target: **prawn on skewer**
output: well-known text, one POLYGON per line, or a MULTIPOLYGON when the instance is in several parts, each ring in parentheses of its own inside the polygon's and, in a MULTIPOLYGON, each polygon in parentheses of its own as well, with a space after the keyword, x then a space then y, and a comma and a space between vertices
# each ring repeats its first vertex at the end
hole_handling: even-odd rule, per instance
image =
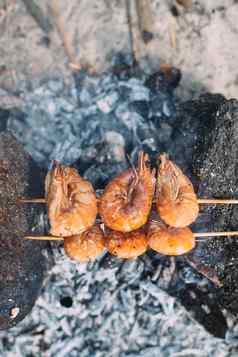
POLYGON ((107 186, 100 199, 99 210, 101 217, 106 226, 114 230, 122 232, 129 232, 137 229, 144 225, 146 222, 150 213, 153 199, 155 184, 155 171, 146 166, 146 162, 148 161, 148 155, 142 152, 139 154, 138 169, 130 169, 124 172, 112 180, 107 186))
POLYGON ((83 179, 78 173, 76 169, 65 166, 61 166, 58 162, 54 162, 54 166, 52 170, 48 172, 45 182, 46 201, 48 209, 48 216, 51 227, 50 232, 52 235, 65 237, 79 234, 90 228, 95 223, 97 212, 97 201, 95 192, 90 182, 83 179))
POLYGON ((159 169, 158 177, 157 181, 156 204, 159 215, 164 222, 172 227, 181 228, 189 225, 196 220, 199 212, 199 205, 192 183, 174 163, 168 159, 166 155, 164 154, 160 156, 161 162, 159 169))
POLYGON ((158 220, 151 220, 148 224, 148 229, 147 234, 148 244, 150 248, 163 255, 173 256, 177 256, 185 254, 192 250, 195 246, 196 243, 194 235, 190 228, 186 227, 180 228, 170 227, 165 225, 162 221, 158 220))
POLYGON ((94 226, 82 233, 83 234, 64 238, 64 249, 66 254, 72 259, 81 262, 87 262, 96 259, 105 249, 105 239, 104 234, 102 230, 99 225, 95 224, 94 226))
POLYGON ((145 253, 147 249, 148 244, 147 242, 146 235, 143 229, 139 229, 134 231, 125 233, 111 230, 106 228, 106 246, 109 252, 113 255, 115 255, 120 258, 128 259, 132 259, 137 257, 145 253))

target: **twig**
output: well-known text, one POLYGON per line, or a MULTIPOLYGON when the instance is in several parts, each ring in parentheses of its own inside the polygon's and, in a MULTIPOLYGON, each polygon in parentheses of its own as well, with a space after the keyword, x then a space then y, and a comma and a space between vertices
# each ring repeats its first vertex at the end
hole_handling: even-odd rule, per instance
POLYGON ((173 18, 171 18, 170 26, 169 28, 170 36, 170 40, 172 48, 176 49, 177 45, 177 41, 176 28, 176 20, 173 18))
POLYGON ((53 27, 49 19, 46 14, 43 13, 42 9, 38 6, 34 0, 22 0, 25 5, 27 10, 29 13, 34 19, 38 25, 44 32, 48 34, 49 32, 53 30, 53 27))
POLYGON ((177 3, 187 9, 191 7, 192 5, 192 0, 176 0, 177 3))
POLYGON ((136 6, 138 18, 138 23, 141 35, 141 37, 145 44, 149 43, 153 38, 153 18, 151 10, 151 4, 149 0, 137 0, 136 2, 136 6))
POLYGON ((72 70, 77 71, 81 70, 81 66, 77 58, 76 54, 75 49, 72 43, 72 38, 69 34, 65 29, 65 25, 63 17, 60 12, 59 1, 60 0, 52 0, 51 5, 53 16, 54 16, 57 29, 63 43, 64 48, 67 56, 69 60, 69 66, 72 70))
POLYGON ((132 22, 131 5, 131 0, 125 0, 125 5, 127 22, 128 26, 129 42, 132 60, 132 66, 135 67, 137 66, 138 60, 138 49, 136 45, 136 37, 134 33, 132 22))

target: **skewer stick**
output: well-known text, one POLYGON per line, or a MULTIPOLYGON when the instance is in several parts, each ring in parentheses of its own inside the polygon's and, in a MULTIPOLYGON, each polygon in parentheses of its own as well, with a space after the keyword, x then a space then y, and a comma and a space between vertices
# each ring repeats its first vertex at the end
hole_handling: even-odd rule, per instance
POLYGON ((32 199, 20 199, 19 201, 22 203, 46 203, 46 199, 44 198, 34 198, 32 199))
POLYGON ((194 235, 194 237, 220 237, 225 236, 223 237, 227 236, 229 237, 230 236, 238 236, 238 231, 229 231, 227 232, 197 232, 193 233, 194 235))
POLYGON ((238 199, 199 199, 197 200, 199 204, 238 204, 238 199))
MULTIPOLYGON (((201 198, 198 198, 197 200, 198 204, 215 204, 213 205, 220 204, 228 204, 226 205, 234 204, 238 204, 238 199, 212 199, 214 198, 209 199, 203 198, 205 199, 201 198)), ((158 201, 156 199, 152 201, 155 203, 158 201)))
POLYGON ((63 237, 55 236, 25 236, 24 239, 29 240, 64 240, 64 238, 63 237))
MULTIPOLYGON (((238 199, 205 199, 201 198, 197 200, 198 204, 215 204, 213 205, 220 204, 224 204, 228 205, 233 204, 238 204, 238 199)), ((44 198, 34 198, 32 199, 20 199, 19 201, 23 203, 46 203, 46 199, 44 198)), ((134 167, 132 163, 132 166, 133 170, 137 173, 136 169, 134 167)), ((156 202, 156 200, 153 201, 156 202)))
MULTIPOLYGON (((227 232, 197 232, 193 233, 194 235, 194 237, 217 237, 234 236, 238 236, 238 231, 229 231, 227 232)), ((59 236, 25 236, 24 239, 29 240, 64 240, 64 238, 59 236)))

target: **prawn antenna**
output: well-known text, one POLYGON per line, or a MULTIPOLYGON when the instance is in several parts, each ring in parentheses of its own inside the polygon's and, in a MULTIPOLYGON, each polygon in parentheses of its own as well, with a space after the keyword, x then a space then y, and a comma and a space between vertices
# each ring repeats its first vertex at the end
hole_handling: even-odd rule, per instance
POLYGON ((138 180, 138 173, 136 168, 132 161, 130 156, 128 155, 130 154, 126 154, 127 159, 131 168, 132 168, 136 181, 138 180))

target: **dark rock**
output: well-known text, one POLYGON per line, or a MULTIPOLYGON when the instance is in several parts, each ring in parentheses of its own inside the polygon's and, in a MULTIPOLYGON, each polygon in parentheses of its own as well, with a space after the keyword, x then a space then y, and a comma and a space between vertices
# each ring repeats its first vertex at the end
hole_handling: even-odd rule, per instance
MULTIPOLYGON (((172 152, 172 157, 175 161, 192 179, 199 197, 234 197, 235 185, 233 185, 233 193, 221 189, 230 185, 231 178, 226 176, 219 187, 218 184, 225 170, 223 157, 226 145, 228 145, 228 152, 231 151, 227 141, 232 132, 234 136, 233 147, 235 142, 235 129, 231 126, 228 132, 229 122, 225 119, 233 105, 221 95, 204 94, 199 99, 180 104, 177 109, 177 115, 172 136, 173 145, 169 144, 167 152, 172 152)), ((195 249, 183 261, 177 259, 176 269, 179 273, 166 289, 173 295, 177 297, 194 318, 200 322, 209 332, 218 337, 224 338, 228 327, 222 311, 221 300, 225 301, 222 285, 222 280, 225 273, 225 267, 229 258, 224 246, 229 245, 229 255, 232 250, 228 239, 204 239, 203 243, 198 242, 195 249), (192 282, 187 281, 181 273, 190 266, 197 272, 192 282), (213 283, 204 283, 204 275, 213 283)), ((193 231, 202 231, 232 229, 232 227, 225 226, 221 219, 226 216, 229 221, 229 207, 210 207, 206 209, 202 208, 196 223, 192 227, 193 231), (220 222, 212 215, 221 211, 228 213, 220 215, 220 222)), ((235 162, 235 151, 231 159, 235 162)), ((228 167, 232 163, 229 161, 228 167)))
MULTIPOLYGON (((208 122, 207 130, 204 130, 198 141, 199 143, 194 159, 196 170, 201 182, 199 186, 198 194, 202 197, 233 198, 238 198, 238 164, 237 160, 238 154, 238 102, 235 100, 223 101, 217 100, 218 107, 211 117, 207 116, 208 122)), ((238 290, 237 286, 238 274, 238 243, 237 238, 226 238, 208 239, 205 243, 201 243, 201 247, 194 254, 198 254, 203 257, 204 265, 214 269, 222 282, 220 301, 221 305, 236 313, 238 312, 238 290)), ((204 207, 203 214, 209 216, 209 225, 205 228, 208 230, 223 231, 238 230, 238 206, 227 206, 223 205, 218 207, 212 206, 204 207)))
MULTIPOLYGON (((32 196, 38 197, 42 192, 42 177, 38 169, 29 156, 24 151, 22 147, 11 134, 5 131, 0 134, 0 329, 6 329, 13 326, 20 321, 30 312, 39 293, 41 288, 46 267, 46 260, 42 253, 42 248, 46 248, 47 244, 40 242, 24 240, 24 235, 30 232, 31 227, 35 225, 34 219, 38 211, 37 208, 26 206, 19 202, 19 198, 32 196)), ((37 225, 33 228, 37 229, 37 225)))
POLYGON ((145 84, 151 91, 156 93, 167 92, 172 92, 174 88, 176 88, 178 85, 181 79, 181 71, 177 68, 165 65, 162 65, 160 71, 157 72, 153 74, 146 80, 145 84))
POLYGON ((4 131, 5 130, 6 130, 8 118, 10 114, 11 113, 7 110, 5 109, 1 109, 0 107, 0 132, 4 131))

